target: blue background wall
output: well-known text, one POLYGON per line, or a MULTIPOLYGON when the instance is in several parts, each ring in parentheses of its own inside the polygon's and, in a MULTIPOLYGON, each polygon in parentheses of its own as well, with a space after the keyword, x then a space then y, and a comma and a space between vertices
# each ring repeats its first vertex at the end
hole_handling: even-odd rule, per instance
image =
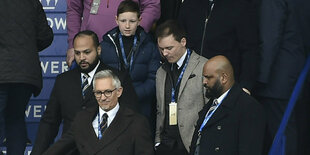
MULTIPOLYGON (((47 19, 49 24, 52 28, 54 33, 54 40, 51 46, 40 53, 40 57, 43 76, 43 88, 40 95, 35 98, 32 97, 27 108, 25 112, 28 131, 28 135, 30 142, 34 143, 37 130, 39 122, 43 113, 47 102, 54 84, 55 77, 68 69, 66 62, 67 39, 66 22, 66 0, 40 0, 46 13, 47 19)), ((26 155, 30 154, 32 147, 31 145, 28 145, 26 149, 25 154, 26 155)), ((0 150, 5 150, 5 148, 1 148, 0 150)))
POLYGON ((52 27, 54 34, 54 40, 51 46, 40 53, 40 57, 43 76, 43 88, 41 93, 37 98, 32 98, 25 113, 26 115, 26 119, 28 130, 28 136, 31 142, 34 143, 37 130, 39 122, 43 113, 47 102, 54 84, 55 77, 59 74, 67 70, 68 68, 66 61, 67 40, 66 23, 66 0, 40 0, 46 13, 48 23, 52 27))

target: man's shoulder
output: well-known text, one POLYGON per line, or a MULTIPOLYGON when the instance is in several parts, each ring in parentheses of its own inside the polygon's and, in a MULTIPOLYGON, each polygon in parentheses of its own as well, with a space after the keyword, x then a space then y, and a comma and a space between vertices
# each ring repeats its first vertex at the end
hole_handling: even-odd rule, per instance
POLYGON ((77 121, 81 120, 82 117, 83 119, 83 117, 91 115, 98 112, 98 105, 93 105, 91 106, 90 106, 85 109, 81 110, 76 113, 76 117, 75 115, 77 121))
POLYGON ((110 70, 115 74, 118 76, 122 76, 123 74, 124 73, 120 72, 116 69, 108 65, 101 61, 100 60, 100 65, 98 67, 96 71, 96 73, 103 70, 110 70))
POLYGON ((144 117, 142 114, 141 114, 137 112, 132 110, 132 109, 129 108, 124 106, 121 106, 119 112, 124 116, 128 118, 132 118, 135 122, 141 122, 146 121, 145 115, 144 117))
POLYGON ((197 61, 198 60, 200 64, 201 62, 204 66, 204 63, 208 61, 208 59, 196 53, 195 51, 191 50, 192 51, 191 58, 190 60, 197 61))
POLYGON ((231 90, 231 91, 235 91, 230 93, 237 95, 238 93, 238 97, 236 101, 240 106, 251 108, 262 108, 262 106, 255 98, 243 91, 241 87, 239 85, 235 85, 231 90))
POLYGON ((80 74, 78 73, 80 73, 76 67, 75 69, 69 70, 57 75, 56 80, 65 80, 69 78, 70 80, 71 78, 77 76, 75 77, 79 77, 80 74))

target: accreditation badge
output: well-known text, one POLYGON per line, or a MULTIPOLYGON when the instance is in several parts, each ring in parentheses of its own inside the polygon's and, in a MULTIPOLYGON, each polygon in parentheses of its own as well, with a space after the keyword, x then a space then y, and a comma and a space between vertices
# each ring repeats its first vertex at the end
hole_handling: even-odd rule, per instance
POLYGON ((169 105, 169 125, 177 125, 177 103, 175 102, 171 102, 169 105))
POLYGON ((90 14, 97 14, 98 12, 99 7, 100 3, 101 0, 93 0, 90 12, 90 14))

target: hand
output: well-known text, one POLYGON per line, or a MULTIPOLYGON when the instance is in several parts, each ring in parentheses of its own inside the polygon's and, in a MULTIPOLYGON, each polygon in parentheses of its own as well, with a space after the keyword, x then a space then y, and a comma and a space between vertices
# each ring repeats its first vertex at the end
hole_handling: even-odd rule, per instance
POLYGON ((250 95, 251 95, 250 91, 248 89, 244 88, 242 88, 244 92, 245 92, 250 95))
POLYGON ((68 67, 71 67, 72 63, 72 62, 74 59, 74 50, 75 49, 71 48, 67 50, 67 55, 66 60, 68 67))

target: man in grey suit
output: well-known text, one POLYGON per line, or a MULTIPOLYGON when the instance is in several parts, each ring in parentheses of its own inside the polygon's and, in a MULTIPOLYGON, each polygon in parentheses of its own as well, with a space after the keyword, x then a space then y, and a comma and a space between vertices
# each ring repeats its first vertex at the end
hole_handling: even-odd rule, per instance
POLYGON ((156 154, 165 155, 179 155, 188 154, 191 141, 191 137, 194 131, 194 125, 198 118, 198 113, 203 107, 206 100, 204 97, 204 89, 202 83, 202 72, 203 66, 207 59, 186 48, 186 38, 184 30, 180 27, 176 21, 167 21, 158 27, 156 32, 159 50, 164 58, 164 63, 158 70, 156 76, 157 114, 157 118, 155 142, 156 154))

